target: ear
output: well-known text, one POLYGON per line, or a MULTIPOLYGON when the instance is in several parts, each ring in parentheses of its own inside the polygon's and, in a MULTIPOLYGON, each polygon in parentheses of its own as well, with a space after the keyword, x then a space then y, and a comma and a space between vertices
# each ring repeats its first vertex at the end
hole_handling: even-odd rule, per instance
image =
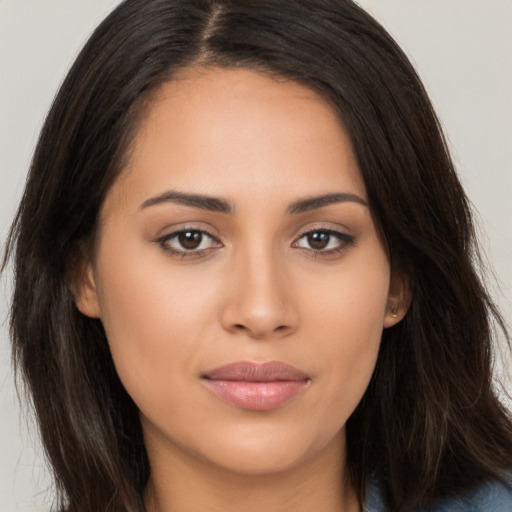
POLYGON ((384 321, 384 329, 395 325, 401 321, 405 316, 409 308, 411 298, 410 281, 406 275, 397 271, 393 271, 391 277, 385 316, 384 321))
POLYGON ((70 279, 70 286, 75 302, 77 309, 86 316, 93 318, 100 318, 100 308, 96 280, 92 263, 82 260, 75 268, 70 279))

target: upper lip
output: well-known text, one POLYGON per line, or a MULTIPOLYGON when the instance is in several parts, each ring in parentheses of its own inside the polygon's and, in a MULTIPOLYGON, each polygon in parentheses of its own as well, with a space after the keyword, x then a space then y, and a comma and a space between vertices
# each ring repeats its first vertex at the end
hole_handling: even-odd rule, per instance
POLYGON ((247 361, 240 361, 227 364, 204 373, 201 377, 212 380, 226 380, 235 381, 258 382, 291 381, 309 380, 309 376, 300 370, 286 363, 278 361, 272 361, 263 363, 259 363, 247 361))

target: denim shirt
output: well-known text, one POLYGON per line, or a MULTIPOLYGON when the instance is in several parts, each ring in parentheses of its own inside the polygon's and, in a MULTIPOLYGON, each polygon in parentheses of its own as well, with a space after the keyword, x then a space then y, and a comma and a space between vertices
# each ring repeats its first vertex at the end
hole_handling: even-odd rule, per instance
MULTIPOLYGON (((488 482, 473 490, 460 495, 443 500, 432 506, 427 509, 416 510, 415 512, 512 512, 512 481, 508 484, 499 482, 488 482)), ((363 512, 388 512, 381 490, 376 482, 371 482, 367 490, 367 497, 363 512)))

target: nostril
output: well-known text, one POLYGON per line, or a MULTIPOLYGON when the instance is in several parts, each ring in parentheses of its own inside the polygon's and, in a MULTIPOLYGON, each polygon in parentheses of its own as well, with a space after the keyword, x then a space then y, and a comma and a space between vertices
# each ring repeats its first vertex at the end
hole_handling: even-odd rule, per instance
MULTIPOLYGON (((288 326, 284 325, 278 325, 274 330, 273 328, 274 332, 280 332, 284 331, 288 329, 288 326)), ((242 324, 236 324, 233 326, 235 330, 248 330, 248 327, 242 324)))

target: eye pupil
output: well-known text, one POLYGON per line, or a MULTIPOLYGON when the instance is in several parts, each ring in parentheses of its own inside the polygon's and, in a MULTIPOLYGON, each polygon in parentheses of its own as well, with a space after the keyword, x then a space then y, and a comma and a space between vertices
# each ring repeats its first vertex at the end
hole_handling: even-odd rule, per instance
POLYGON ((202 241, 203 236, 201 232, 197 231, 185 231, 178 234, 178 240, 180 244, 184 249, 191 250, 195 249, 199 247, 202 241))
POLYGON ((311 248, 316 249, 324 249, 328 244, 330 240, 330 236, 328 233, 318 232, 314 232, 307 235, 308 242, 311 248))

